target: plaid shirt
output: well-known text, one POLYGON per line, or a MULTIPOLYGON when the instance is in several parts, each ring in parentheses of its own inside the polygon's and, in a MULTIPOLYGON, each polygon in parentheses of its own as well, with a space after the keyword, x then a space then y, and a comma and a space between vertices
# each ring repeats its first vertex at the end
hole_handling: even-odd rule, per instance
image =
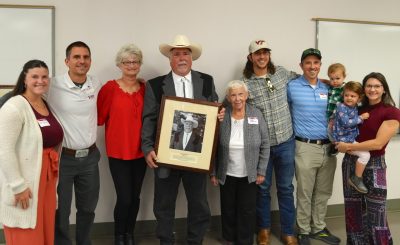
POLYGON ((267 87, 265 77, 257 77, 253 74, 250 79, 242 78, 248 87, 249 95, 247 102, 248 103, 258 108, 262 113, 268 126, 270 144, 271 146, 278 145, 287 141, 293 134, 292 122, 287 99, 287 85, 289 81, 299 76, 294 72, 288 71, 284 68, 280 66, 276 66, 276 72, 272 75, 267 73, 267 78, 269 78, 275 90, 271 92, 267 87))
POLYGON ((341 87, 331 87, 329 88, 328 97, 327 114, 327 118, 331 120, 334 116, 334 112, 336 108, 338 102, 343 102, 343 97, 342 95, 344 83, 343 84, 341 87))

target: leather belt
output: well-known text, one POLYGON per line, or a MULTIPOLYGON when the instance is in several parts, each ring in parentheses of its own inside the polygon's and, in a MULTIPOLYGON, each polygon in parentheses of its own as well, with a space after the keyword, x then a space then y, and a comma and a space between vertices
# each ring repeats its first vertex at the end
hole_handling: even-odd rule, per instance
POLYGON ((320 139, 316 140, 312 139, 303 138, 296 136, 295 135, 295 139, 299 141, 312 144, 323 145, 331 143, 329 139, 320 139))
POLYGON ((95 143, 88 148, 77 150, 71 149, 64 147, 62 149, 62 153, 65 154, 72 156, 74 156, 76 158, 85 157, 89 155, 91 153, 96 149, 96 143, 95 143))

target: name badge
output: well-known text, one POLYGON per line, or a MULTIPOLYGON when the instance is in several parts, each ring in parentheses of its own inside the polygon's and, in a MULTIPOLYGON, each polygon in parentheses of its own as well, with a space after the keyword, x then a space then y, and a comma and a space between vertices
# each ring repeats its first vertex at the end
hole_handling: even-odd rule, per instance
POLYGON ((320 93, 319 95, 321 100, 327 100, 328 97, 327 94, 320 93))
POLYGON ((251 124, 258 124, 258 118, 256 117, 248 117, 248 123, 251 124))
POLYGON ((37 120, 40 127, 45 127, 50 126, 50 123, 45 119, 39 119, 37 120))

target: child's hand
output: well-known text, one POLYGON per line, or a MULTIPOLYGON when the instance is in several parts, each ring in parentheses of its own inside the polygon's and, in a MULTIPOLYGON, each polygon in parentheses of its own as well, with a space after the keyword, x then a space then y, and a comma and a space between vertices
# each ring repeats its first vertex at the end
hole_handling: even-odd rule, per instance
POLYGON ((328 126, 328 127, 331 131, 333 129, 334 119, 329 119, 328 126))
POLYGON ((364 120, 368 119, 370 115, 369 114, 367 111, 366 113, 364 113, 360 115, 363 120, 364 120))

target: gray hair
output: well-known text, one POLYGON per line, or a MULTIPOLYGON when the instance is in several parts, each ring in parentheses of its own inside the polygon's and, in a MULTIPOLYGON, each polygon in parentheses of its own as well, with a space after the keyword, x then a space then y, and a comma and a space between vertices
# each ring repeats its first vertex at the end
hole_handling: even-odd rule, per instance
POLYGON ((248 88, 247 86, 243 81, 239 80, 232 80, 234 81, 230 81, 227 86, 226 91, 226 95, 227 97, 232 89, 240 88, 244 88, 244 90, 245 90, 247 94, 248 92, 248 88))
POLYGON ((115 61, 116 65, 119 66, 121 64, 122 60, 132 55, 135 55, 138 59, 141 65, 143 61, 143 57, 142 52, 136 45, 132 44, 127 44, 123 46, 122 46, 118 52, 116 56, 115 61))

